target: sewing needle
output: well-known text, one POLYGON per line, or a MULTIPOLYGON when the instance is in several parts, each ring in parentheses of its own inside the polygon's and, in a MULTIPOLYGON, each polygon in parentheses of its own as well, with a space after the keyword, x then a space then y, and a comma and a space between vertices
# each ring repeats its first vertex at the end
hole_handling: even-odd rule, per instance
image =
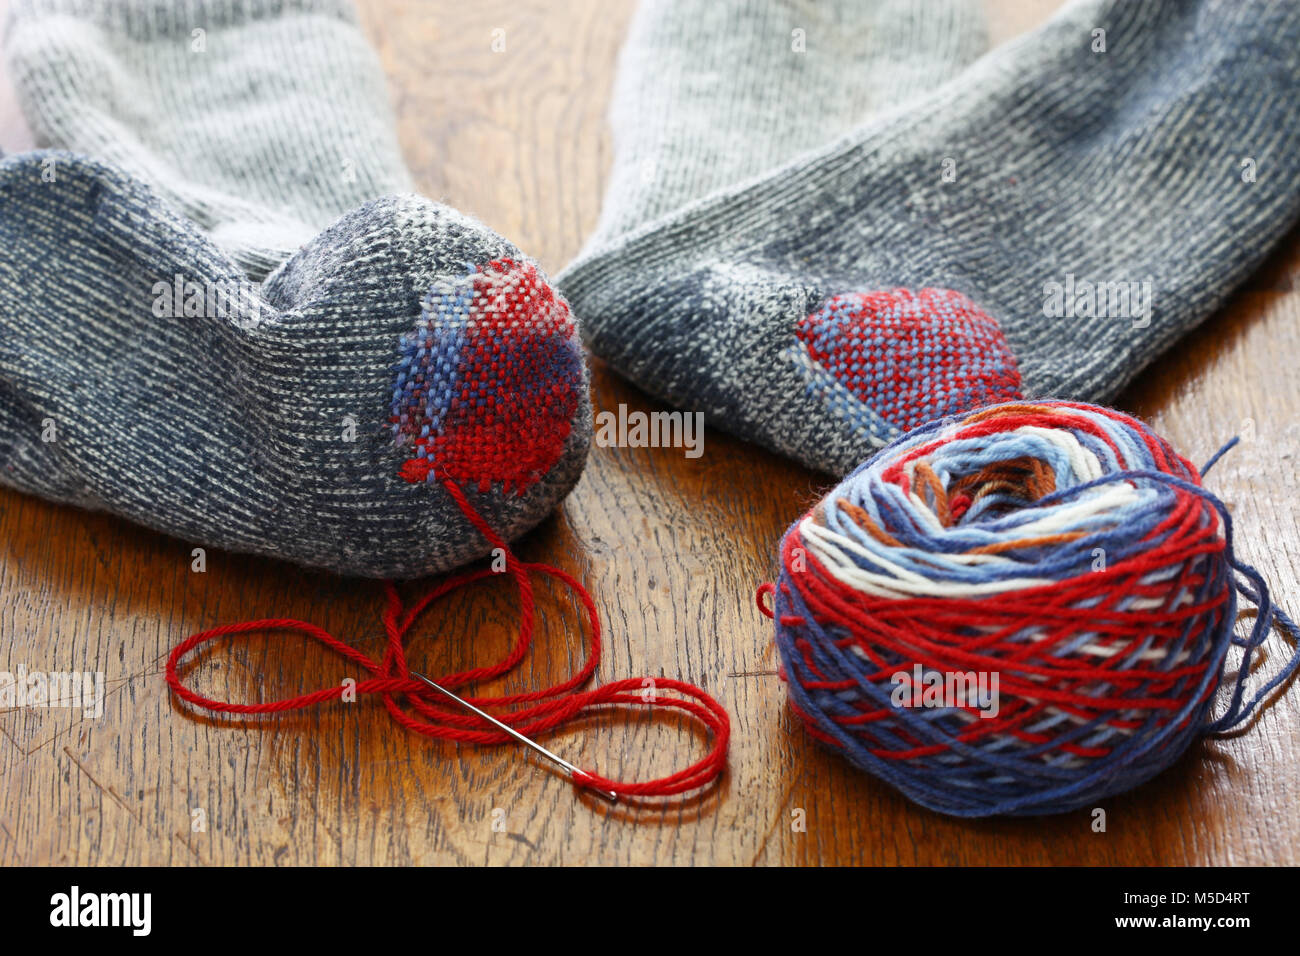
POLYGON ((444 695, 465 709, 487 721, 498 729, 542 755, 565 770, 572 781, 577 785, 595 792, 611 802, 617 802, 618 796, 616 792, 595 787, 586 782, 590 779, 588 774, 530 738, 524 735, 420 673, 408 671, 409 676, 418 680, 444 695))

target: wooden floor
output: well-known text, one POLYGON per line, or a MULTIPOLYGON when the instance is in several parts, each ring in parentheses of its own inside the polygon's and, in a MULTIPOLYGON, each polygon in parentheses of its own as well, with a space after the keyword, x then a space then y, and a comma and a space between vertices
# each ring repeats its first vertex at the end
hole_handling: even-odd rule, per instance
MULTIPOLYGON (((190 571, 190 543, 11 492, 0 492, 0 670, 104 671, 109 681, 104 714, 28 709, 0 713, 0 863, 417 864, 445 863, 764 864, 1294 863, 1300 860, 1300 715, 1295 694, 1282 698, 1240 737, 1197 745, 1174 769, 1135 792, 1107 802, 1107 832, 1094 833, 1089 812, 1029 821, 957 822, 918 808, 811 742, 785 707, 769 625, 752 603, 753 587, 771 576, 778 537, 826 484, 826 478, 711 430, 699 460, 672 450, 594 449, 584 479, 557 514, 523 542, 524 556, 558 563, 583 579, 597 598, 609 637, 598 679, 666 675, 700 683, 726 705, 735 726, 729 772, 716 790, 681 804, 616 808, 583 796, 512 749, 484 750, 427 742, 400 731, 374 705, 337 706, 249 726, 196 719, 173 706, 161 677, 161 661, 175 641, 215 623, 276 614, 305 618, 372 648, 379 645, 380 588, 242 556, 209 553, 206 574, 190 571)), ((611 152, 604 112, 616 54, 630 10, 629 2, 372 0, 363 15, 390 77, 403 147, 425 193, 475 215, 557 271, 573 256, 597 215, 611 152), (506 51, 490 50, 496 28, 505 29, 506 51)), ((1294 611, 1300 608, 1300 508, 1296 496, 1300 453, 1300 251, 1293 240, 1215 317, 1155 366, 1119 404, 1147 418, 1193 460, 1202 461, 1235 433, 1249 440, 1218 466, 1208 484, 1232 505, 1242 550, 1294 611)), ((700 738, 672 718, 606 716, 548 740, 562 754, 613 776, 643 777, 677 769, 703 750, 700 738)), ((237 698, 335 684, 344 677, 338 661, 287 639, 256 638, 198 671, 202 687, 237 698)), ((508 645, 514 610, 485 584, 422 626, 411 656, 433 673, 497 659, 508 645)), ((566 673, 578 654, 575 607, 554 594, 541 602, 551 627, 524 668, 494 688, 525 690, 566 673)), ((1001 2, 990 5, 999 39, 1035 25, 1054 4, 1001 2)), ((597 406, 659 407, 596 363, 597 406)), ((10 115, 4 145, 21 141, 10 115)), ((1272 664, 1287 646, 1274 638, 1272 664)))

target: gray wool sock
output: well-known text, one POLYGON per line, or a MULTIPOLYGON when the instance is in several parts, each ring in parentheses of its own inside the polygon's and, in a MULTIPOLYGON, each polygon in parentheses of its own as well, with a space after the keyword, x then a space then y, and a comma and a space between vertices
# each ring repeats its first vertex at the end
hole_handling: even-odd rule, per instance
MULTIPOLYGON (((1300 93, 1300 4, 1249 0, 1079 0, 1039 29, 990 53, 937 90, 870 119, 846 135, 796 156, 760 178, 720 189, 625 234, 598 238, 559 279, 593 351, 662 400, 708 415, 711 423, 828 472, 846 473, 891 437, 933 418, 1020 396, 1106 401, 1186 331, 1212 313, 1300 217, 1300 126, 1289 116, 1300 93)), ((694 40, 702 52, 713 39, 701 33, 694 40)), ((635 116, 636 102, 616 108, 635 116)))
POLYGON ((586 366, 569 309, 518 249, 474 220, 413 194, 381 195, 406 183, 386 115, 382 79, 344 4, 282 0, 130 1, 102 11, 97 3, 18 0, 5 50, 37 141, 96 153, 41 151, 0 159, 0 483, 52 499, 112 512, 197 544, 269 555, 353 575, 407 577, 447 570, 489 550, 441 482, 454 481, 497 532, 513 538, 545 517, 578 480, 591 438, 586 366), (206 61, 171 56, 172 45, 189 43, 194 24, 206 24, 206 61), (355 176, 340 176, 341 162, 353 156, 355 176), (68 18, 95 9, 90 23, 68 18))

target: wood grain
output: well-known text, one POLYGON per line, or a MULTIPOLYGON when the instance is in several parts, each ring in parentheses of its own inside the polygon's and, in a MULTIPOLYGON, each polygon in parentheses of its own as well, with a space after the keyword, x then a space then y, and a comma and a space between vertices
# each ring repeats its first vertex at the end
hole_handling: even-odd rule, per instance
MULTIPOLYGON (((0 491, 0 669, 105 671, 109 687, 102 718, 61 708, 0 712, 0 863, 181 864, 776 864, 1293 863, 1300 860, 1300 822, 1293 808, 1300 778, 1297 701, 1285 695, 1242 736, 1202 744, 1155 782, 1107 803, 1108 829, 1096 834, 1086 812, 1033 821, 957 822, 920 809, 809 741, 785 706, 768 625, 752 604, 753 587, 772 575, 775 545, 788 523, 816 498, 827 479, 712 430, 699 460, 672 450, 594 449, 584 479, 562 508, 522 544, 525 557, 558 563, 588 583, 606 623, 608 650, 598 678, 666 675, 700 683, 723 702, 735 722, 729 772, 719 788, 697 799, 663 806, 611 806, 583 796, 512 749, 479 750, 417 740, 392 725, 374 705, 338 706, 244 725, 194 718, 173 706, 160 675, 161 661, 176 640, 218 622, 279 614, 305 618, 371 648, 380 644, 378 586, 304 571, 272 561, 210 552, 206 573, 191 572, 191 545, 108 518, 0 491)), ((617 52, 631 8, 629 2, 371 0, 362 15, 389 75, 404 150, 423 190, 484 220, 556 271, 576 252, 598 213, 611 149, 603 116, 617 52), (506 52, 492 52, 494 29, 505 29, 506 52)), ((1196 461, 1243 429, 1252 439, 1220 464, 1208 484, 1233 506, 1242 555, 1260 568, 1285 604, 1298 607, 1300 395, 1293 357, 1300 353, 1300 252, 1293 240, 1215 317, 1156 365, 1118 404, 1144 416, 1196 461)), ((598 718, 548 741, 562 754, 616 776, 658 775, 692 760, 704 743, 672 718, 621 715, 598 718)), ((335 683, 347 675, 337 660, 293 640, 256 636, 199 668, 194 681, 210 691, 246 698, 335 683)), ((432 673, 493 660, 507 649, 515 611, 485 584, 448 602, 419 628, 411 656, 432 673)), ((568 597, 543 590, 547 632, 523 669, 484 690, 528 689, 569 672, 578 655, 578 609, 568 597)), ((659 406, 595 362, 597 406, 653 410, 659 406)), ((999 40, 1035 25, 1053 3, 990 3, 999 40)))

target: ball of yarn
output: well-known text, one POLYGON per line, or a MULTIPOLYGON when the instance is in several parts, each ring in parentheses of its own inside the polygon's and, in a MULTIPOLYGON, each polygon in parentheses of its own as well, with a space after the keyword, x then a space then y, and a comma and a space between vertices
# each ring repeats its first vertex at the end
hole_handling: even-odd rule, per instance
POLYGON ((782 541, 780 581, 771 590, 777 643, 792 704, 814 737, 926 807, 957 816, 1044 814, 1076 809, 1136 786, 1172 764, 1199 734, 1230 729, 1296 668, 1296 657, 1247 702, 1245 681, 1274 618, 1291 622, 1272 606, 1260 575, 1232 555, 1230 519, 1224 505, 1201 487, 1198 470, 1138 420, 1106 408, 1061 402, 997 404, 961 419, 942 419, 902 436, 853 472, 789 530, 782 541), (1238 590, 1260 605, 1250 636, 1234 639, 1238 590), (1225 680, 1225 661, 1234 642, 1245 651, 1235 675, 1225 680))

